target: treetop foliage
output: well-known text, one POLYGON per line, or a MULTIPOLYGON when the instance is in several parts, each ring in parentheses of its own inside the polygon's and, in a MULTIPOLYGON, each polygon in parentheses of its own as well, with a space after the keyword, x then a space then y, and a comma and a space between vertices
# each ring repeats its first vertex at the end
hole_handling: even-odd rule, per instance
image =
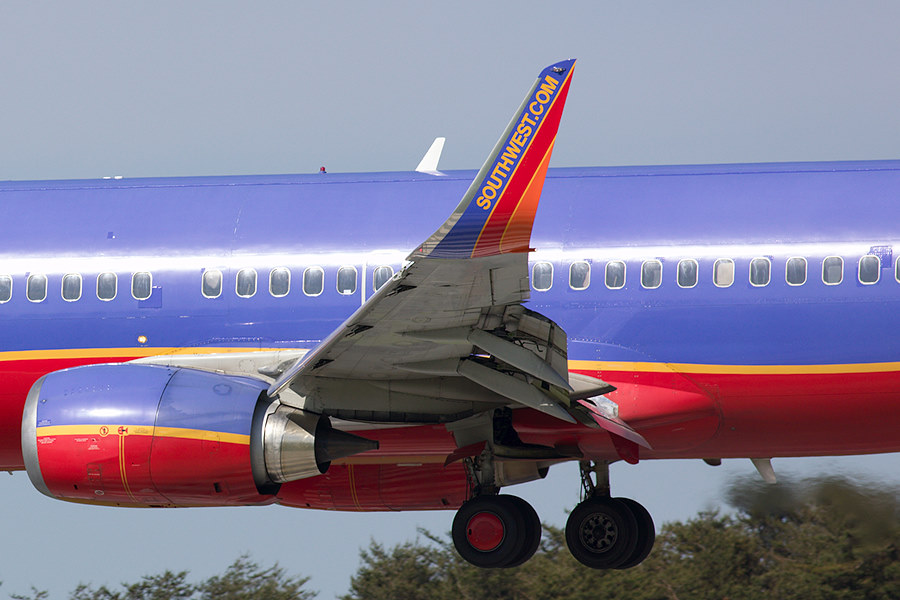
MULTIPOLYGON (((188 571, 174 573, 168 570, 161 574, 144 576, 138 583, 121 583, 121 589, 112 590, 104 586, 95 589, 92 585, 80 584, 68 596, 69 600, 286 600, 312 600, 317 592, 302 590, 309 577, 289 577, 277 564, 267 569, 263 569, 245 554, 230 565, 222 575, 217 575, 196 584, 187 582, 188 571)), ((48 592, 32 588, 30 595, 11 595, 14 600, 47 600, 49 596, 48 592)))

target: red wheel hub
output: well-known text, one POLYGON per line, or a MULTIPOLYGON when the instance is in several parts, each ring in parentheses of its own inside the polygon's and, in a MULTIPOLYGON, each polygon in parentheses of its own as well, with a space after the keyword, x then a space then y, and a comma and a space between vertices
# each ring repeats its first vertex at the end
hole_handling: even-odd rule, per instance
POLYGON ((473 548, 483 552, 488 552, 494 550, 500 545, 504 538, 505 530, 502 520, 495 514, 490 512, 479 512, 472 516, 467 523, 466 536, 469 543, 473 548))

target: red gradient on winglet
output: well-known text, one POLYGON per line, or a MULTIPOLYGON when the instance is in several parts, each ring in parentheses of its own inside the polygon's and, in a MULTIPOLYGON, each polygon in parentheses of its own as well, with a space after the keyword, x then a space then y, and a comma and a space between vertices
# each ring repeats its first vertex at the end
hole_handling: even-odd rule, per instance
POLYGON ((510 252, 527 252, 535 215, 554 142, 557 134, 571 79, 570 71, 521 161, 481 232, 472 253, 472 257, 487 256, 510 252))
POLYGON ((521 252, 529 252, 531 233, 553 147, 556 138, 549 147, 540 166, 532 179, 521 200, 515 209, 502 236, 499 249, 500 253, 521 252))

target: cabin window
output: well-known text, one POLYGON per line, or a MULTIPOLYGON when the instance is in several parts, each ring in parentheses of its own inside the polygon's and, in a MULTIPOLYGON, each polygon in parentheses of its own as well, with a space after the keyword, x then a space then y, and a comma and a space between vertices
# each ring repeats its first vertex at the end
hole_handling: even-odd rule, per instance
POLYGON ((696 260, 692 259, 685 259, 680 261, 679 262, 677 268, 677 284, 683 288, 691 288, 697 285, 698 279, 698 264, 696 260))
POLYGON ((337 275, 337 291, 343 295, 349 295, 355 293, 357 289, 357 277, 358 275, 356 267, 352 266, 344 266, 339 268, 337 275))
POLYGON ((535 290, 540 291, 547 291, 552 287, 553 269, 552 263, 548 262, 536 262, 532 268, 532 285, 535 290))
POLYGON ((661 285, 662 277, 662 263, 658 260, 649 260, 642 263, 641 274, 641 286, 648 289, 653 289, 657 288, 661 285))
POLYGON ((880 277, 880 257, 873 255, 868 255, 861 257, 858 267, 858 274, 859 282, 866 285, 877 283, 880 277))
POLYGON ((771 278, 771 261, 765 257, 759 257, 751 260, 750 265, 750 282, 752 286, 759 287, 767 286, 770 282, 771 278))
POLYGON ((117 277, 115 273, 108 272, 98 275, 97 284, 97 294, 98 298, 104 301, 109 301, 115 298, 117 293, 117 277))
POLYGON ((137 300, 145 300, 149 298, 152 292, 152 275, 148 272, 138 272, 133 274, 132 279, 132 296, 137 300))
POLYGON ((236 279, 236 292, 239 297, 248 298, 255 295, 257 288, 257 272, 251 268, 245 268, 238 271, 236 279))
POLYGON ((734 276, 735 270, 734 261, 731 259, 723 258, 715 261, 714 265, 713 282, 718 287, 730 287, 734 282, 734 276))
POLYGON ((574 290, 583 290, 588 288, 590 284, 591 265, 585 261, 579 261, 571 264, 569 270, 569 285, 574 290))
POLYGON ((822 274, 823 282, 828 285, 836 285, 842 283, 843 273, 843 269, 844 263, 842 258, 837 256, 830 256, 823 259, 822 274))
POLYGON ((626 266, 624 262, 620 261, 609 261, 605 268, 605 285, 610 289, 620 289, 624 287, 626 275, 626 266))
POLYGON ((373 291, 377 291, 379 289, 390 280, 394 273, 392 266, 379 266, 374 269, 372 281, 373 281, 373 291))
POLYGON ((304 271, 303 278, 303 291, 306 296, 317 296, 321 294, 324 288, 324 270, 320 267, 309 267, 304 271))
POLYGON ((290 288, 291 274, 289 269, 284 267, 273 268, 269 277, 269 288, 270 294, 274 297, 285 297, 289 292, 290 288))
POLYGON ((42 274, 36 274, 28 276, 26 290, 27 299, 32 302, 41 302, 46 298, 47 292, 47 277, 42 274))
POLYGON ((222 292, 222 283, 223 279, 221 271, 214 269, 208 269, 203 272, 202 279, 202 293, 204 297, 211 298, 218 298, 222 292))
POLYGON ((81 274, 71 273, 63 276, 62 280, 61 291, 62 298, 66 301, 77 301, 82 296, 82 278, 81 274))
POLYGON ((802 285, 806 282, 807 274, 807 260, 802 257, 792 257, 787 260, 785 273, 786 281, 789 285, 797 286, 802 285))
POLYGON ((4 303, 9 301, 12 296, 12 277, 8 275, 0 275, 0 303, 4 303))

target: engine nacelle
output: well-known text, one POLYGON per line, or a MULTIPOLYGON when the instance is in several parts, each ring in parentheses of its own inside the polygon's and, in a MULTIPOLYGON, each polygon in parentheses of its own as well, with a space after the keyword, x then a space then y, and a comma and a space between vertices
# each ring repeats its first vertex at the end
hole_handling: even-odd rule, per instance
POLYGON ((126 506, 211 506, 272 503, 279 483, 324 473, 333 459, 376 447, 378 443, 332 429, 327 418, 286 407, 266 397, 267 383, 258 380, 187 369, 125 363, 81 367, 50 373, 36 382, 29 393, 23 414, 22 445, 28 475, 37 489, 51 497, 73 501, 126 506))

